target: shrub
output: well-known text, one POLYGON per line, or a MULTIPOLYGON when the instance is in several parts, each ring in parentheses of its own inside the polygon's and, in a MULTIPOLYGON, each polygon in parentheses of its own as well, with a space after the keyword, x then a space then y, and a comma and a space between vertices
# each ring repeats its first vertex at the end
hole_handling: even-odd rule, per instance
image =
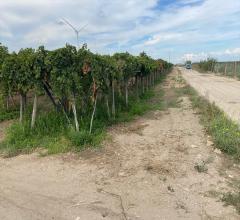
POLYGON ((199 66, 200 69, 204 71, 212 71, 213 73, 216 64, 217 62, 217 60, 213 58, 209 58, 206 60, 200 61, 199 66))

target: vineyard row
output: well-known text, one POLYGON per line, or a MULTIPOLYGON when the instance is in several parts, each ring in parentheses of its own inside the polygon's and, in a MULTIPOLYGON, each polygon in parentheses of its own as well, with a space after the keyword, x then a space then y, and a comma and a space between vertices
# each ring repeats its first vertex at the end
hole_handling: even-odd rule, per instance
POLYGON ((85 117, 89 117, 89 130, 91 134, 93 122, 98 106, 101 106, 107 114, 108 118, 115 119, 119 107, 128 108, 130 95, 136 100, 150 88, 157 80, 162 73, 172 66, 165 61, 153 59, 143 52, 138 56, 134 56, 127 53, 117 53, 113 55, 104 55, 94 54, 84 45, 78 50, 73 46, 69 45, 52 51, 48 51, 42 46, 35 50, 30 48, 22 49, 18 52, 9 53, 8 48, 0 44, 0 89, 6 101, 7 108, 13 97, 19 96, 19 119, 21 123, 25 118, 29 93, 33 96, 31 115, 31 127, 34 128, 37 116, 39 98, 43 96, 47 96, 56 112, 61 112, 69 124, 74 124, 76 131, 79 131, 79 118, 85 117))

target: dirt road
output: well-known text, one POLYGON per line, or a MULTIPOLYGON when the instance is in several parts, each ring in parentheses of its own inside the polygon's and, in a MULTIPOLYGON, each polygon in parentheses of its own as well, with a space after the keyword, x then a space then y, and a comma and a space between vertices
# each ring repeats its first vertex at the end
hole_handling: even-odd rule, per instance
MULTIPOLYGON (((53 220, 99 220, 103 219, 114 220, 166 220, 188 219, 192 220, 205 219, 222 219, 231 220, 240 218, 233 207, 225 207, 220 200, 221 193, 231 190, 230 183, 234 177, 239 176, 239 171, 233 166, 225 166, 228 161, 222 154, 215 153, 198 120, 198 116, 194 112, 187 97, 182 97, 180 108, 170 108, 164 111, 153 111, 130 123, 114 127, 109 131, 112 141, 108 140, 101 149, 93 151, 85 151, 79 156, 70 154, 48 157, 39 157, 37 153, 30 155, 24 155, 8 159, 0 158, 0 220, 53 220), (207 161, 207 171, 200 173, 193 167, 202 160, 207 161)), ((173 94, 174 86, 181 86, 175 79, 178 71, 174 70, 164 85, 165 95, 167 99, 173 94)), ((160 92, 162 86, 157 86, 156 93, 160 92)))
POLYGON ((240 82, 234 79, 223 77, 218 76, 210 74, 202 74, 196 71, 192 70, 187 70, 183 68, 179 68, 183 74, 183 76, 188 83, 194 88, 203 96, 204 96, 213 103, 214 101, 216 105, 228 114, 230 118, 240 124, 240 82))

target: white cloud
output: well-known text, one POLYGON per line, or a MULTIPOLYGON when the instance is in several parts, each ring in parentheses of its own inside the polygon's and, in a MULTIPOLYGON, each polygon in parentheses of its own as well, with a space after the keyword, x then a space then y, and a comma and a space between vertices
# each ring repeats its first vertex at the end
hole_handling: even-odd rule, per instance
POLYGON ((235 59, 235 56, 240 56, 240 48, 230 48, 232 49, 227 49, 223 51, 212 51, 208 52, 192 53, 187 53, 182 56, 181 61, 192 60, 190 61, 197 62, 201 60, 204 60, 210 57, 211 57, 215 58, 224 56, 227 60, 235 59))
POLYGON ((44 43, 50 48, 62 46, 66 41, 75 44, 75 34, 66 26, 58 26, 57 21, 62 17, 68 18, 76 27, 80 27, 88 23, 87 27, 81 34, 82 42, 85 41, 95 50, 99 52, 110 52, 118 50, 129 50, 135 52, 146 50, 155 56, 162 55, 161 51, 168 51, 167 47, 177 47, 176 52, 179 57, 184 53, 195 56, 191 51, 199 50, 200 44, 203 47, 211 42, 221 42, 225 41, 232 42, 240 37, 240 0, 208 0, 204 1, 198 0, 176 0, 176 4, 170 5, 163 10, 158 10, 158 4, 162 5, 161 0, 74 0, 5 0, 0 2, 0 41, 7 41, 11 49, 17 49, 20 47, 30 46, 34 47, 44 43), (13 34, 17 38, 8 40, 13 34), (109 49, 109 45, 117 45, 114 47, 109 49), (180 2, 183 6, 178 8, 180 2))
POLYGON ((155 35, 145 42, 145 45, 154 45, 160 42, 172 40, 181 40, 181 39, 183 35, 180 33, 163 33, 161 34, 155 35))
POLYGON ((24 37, 24 41, 28 42, 32 42, 37 45, 41 45, 50 43, 56 41, 60 39, 67 39, 72 36, 71 35, 72 33, 65 27, 59 26, 55 24, 57 23, 50 23, 39 27, 33 32, 27 33, 24 37))
POLYGON ((229 49, 225 50, 224 54, 231 55, 240 55, 240 48, 236 48, 234 49, 229 49))
POLYGON ((198 62, 198 61, 207 59, 209 56, 210 55, 204 52, 200 52, 202 53, 193 54, 195 53, 190 53, 184 54, 181 60, 182 61, 184 62, 189 60, 193 62, 198 62))

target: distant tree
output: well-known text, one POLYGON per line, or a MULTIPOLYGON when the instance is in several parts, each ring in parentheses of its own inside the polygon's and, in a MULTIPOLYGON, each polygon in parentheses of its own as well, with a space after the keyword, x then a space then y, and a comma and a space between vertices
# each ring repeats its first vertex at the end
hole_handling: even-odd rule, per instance
POLYGON ((199 66, 199 68, 203 70, 204 71, 212 71, 213 73, 216 63, 217 65, 217 60, 214 58, 209 58, 206 60, 200 61, 199 66))
POLYGON ((1 71, 1 67, 5 59, 8 55, 8 49, 5 45, 4 47, 0 42, 0 69, 1 71))
POLYGON ((7 105, 7 109, 8 108, 8 104, 9 92, 8 84, 7 84, 2 75, 2 66, 4 62, 5 58, 6 59, 8 55, 8 48, 4 46, 0 43, 0 93, 4 96, 2 97, 6 97, 7 103, 6 101, 7 105))
POLYGON ((48 62, 51 63, 52 68, 51 69, 51 80, 50 80, 55 96, 59 99, 60 104, 63 108, 64 113, 67 119, 69 120, 67 115, 71 105, 73 110, 76 130, 79 131, 79 124, 77 119, 76 106, 75 98, 77 91, 81 86, 80 75, 79 77, 75 67, 75 63, 77 52, 76 47, 69 45, 67 45, 64 47, 56 50, 49 54, 48 58, 48 62))

